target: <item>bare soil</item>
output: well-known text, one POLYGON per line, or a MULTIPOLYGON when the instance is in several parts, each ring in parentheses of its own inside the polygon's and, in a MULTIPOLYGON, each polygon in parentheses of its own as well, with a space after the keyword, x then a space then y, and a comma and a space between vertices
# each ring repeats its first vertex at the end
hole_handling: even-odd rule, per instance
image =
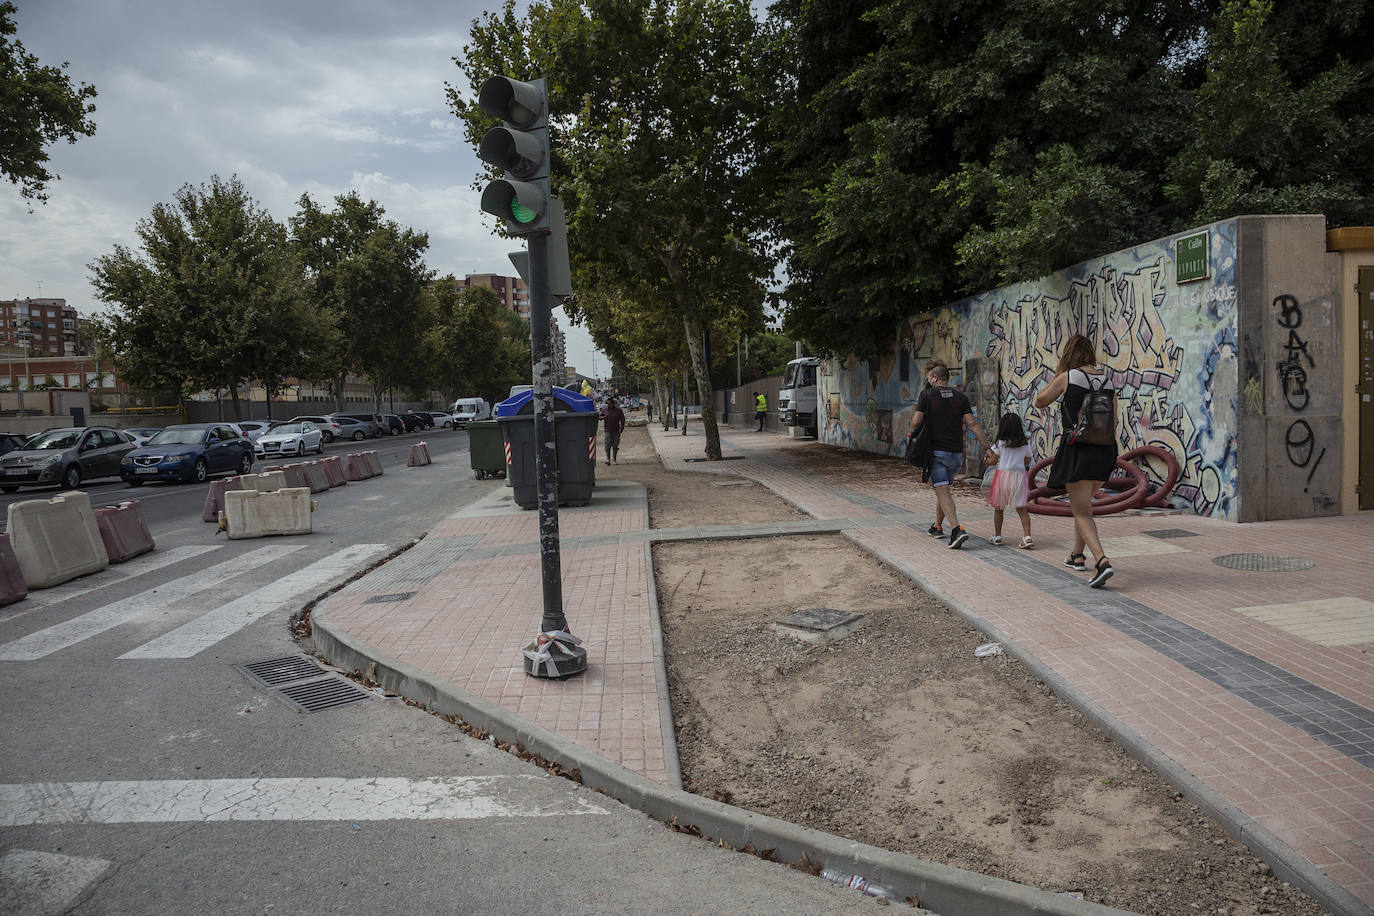
MULTIPOLYGON (((1318 903, 1272 875, 1270 869, 1151 770, 1137 762, 1009 656, 974 657, 974 648, 989 640, 930 596, 838 535, 660 544, 653 555, 684 785, 696 793, 872 845, 1146 914, 1320 914, 1318 903), (775 623, 800 608, 831 608, 864 614, 863 627, 831 645, 812 644, 775 632, 775 623)), ((598 469, 598 474, 641 481, 648 487, 651 523, 658 527, 779 520, 805 517, 760 485, 715 486, 729 478, 668 471, 661 465, 644 428, 630 428, 624 434, 619 464, 598 469)), ((834 450, 813 459, 874 465, 873 458, 834 450)), ((901 464, 884 461, 873 468, 895 479, 901 464)))

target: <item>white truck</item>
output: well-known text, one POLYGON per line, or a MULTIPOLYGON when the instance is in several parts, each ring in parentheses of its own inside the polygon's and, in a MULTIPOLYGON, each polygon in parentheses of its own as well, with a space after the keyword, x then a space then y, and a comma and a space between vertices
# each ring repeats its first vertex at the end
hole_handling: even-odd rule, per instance
POLYGON ((786 426, 804 428, 805 434, 815 437, 818 432, 818 409, 817 378, 820 361, 818 357, 802 357, 788 362, 779 390, 778 407, 782 424, 786 426))

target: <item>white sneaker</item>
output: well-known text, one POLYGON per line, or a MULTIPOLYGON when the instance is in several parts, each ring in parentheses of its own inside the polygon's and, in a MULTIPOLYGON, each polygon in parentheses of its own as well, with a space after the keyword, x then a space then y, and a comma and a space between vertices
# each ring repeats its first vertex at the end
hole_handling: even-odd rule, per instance
POLYGON ((1000 535, 994 535, 988 539, 988 544, 995 546, 1001 546, 1004 542, 1004 538, 1000 535))

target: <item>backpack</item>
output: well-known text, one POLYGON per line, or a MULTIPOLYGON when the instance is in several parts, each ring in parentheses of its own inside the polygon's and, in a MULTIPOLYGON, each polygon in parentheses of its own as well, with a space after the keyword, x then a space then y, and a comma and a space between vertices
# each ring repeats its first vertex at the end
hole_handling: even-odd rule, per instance
POLYGON ((1078 421, 1074 428, 1068 433, 1068 445, 1116 445, 1116 415, 1114 390, 1106 387, 1106 379, 1102 380, 1099 387, 1092 388, 1093 379, 1086 376, 1089 384, 1089 390, 1080 407, 1078 421))
POLYGON ((906 453, 906 459, 910 464, 923 470, 923 482, 928 481, 930 472, 933 462, 933 442, 928 422, 923 422, 909 435, 906 453))

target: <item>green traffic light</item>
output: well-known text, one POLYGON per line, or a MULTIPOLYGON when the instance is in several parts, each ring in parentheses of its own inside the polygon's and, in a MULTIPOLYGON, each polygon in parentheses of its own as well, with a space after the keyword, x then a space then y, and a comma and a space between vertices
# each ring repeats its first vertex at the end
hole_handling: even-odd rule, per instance
POLYGON ((521 205, 517 197, 512 197, 511 202, 511 208, 512 216, 516 222, 523 223, 530 223, 537 219, 538 214, 534 211, 521 205))

